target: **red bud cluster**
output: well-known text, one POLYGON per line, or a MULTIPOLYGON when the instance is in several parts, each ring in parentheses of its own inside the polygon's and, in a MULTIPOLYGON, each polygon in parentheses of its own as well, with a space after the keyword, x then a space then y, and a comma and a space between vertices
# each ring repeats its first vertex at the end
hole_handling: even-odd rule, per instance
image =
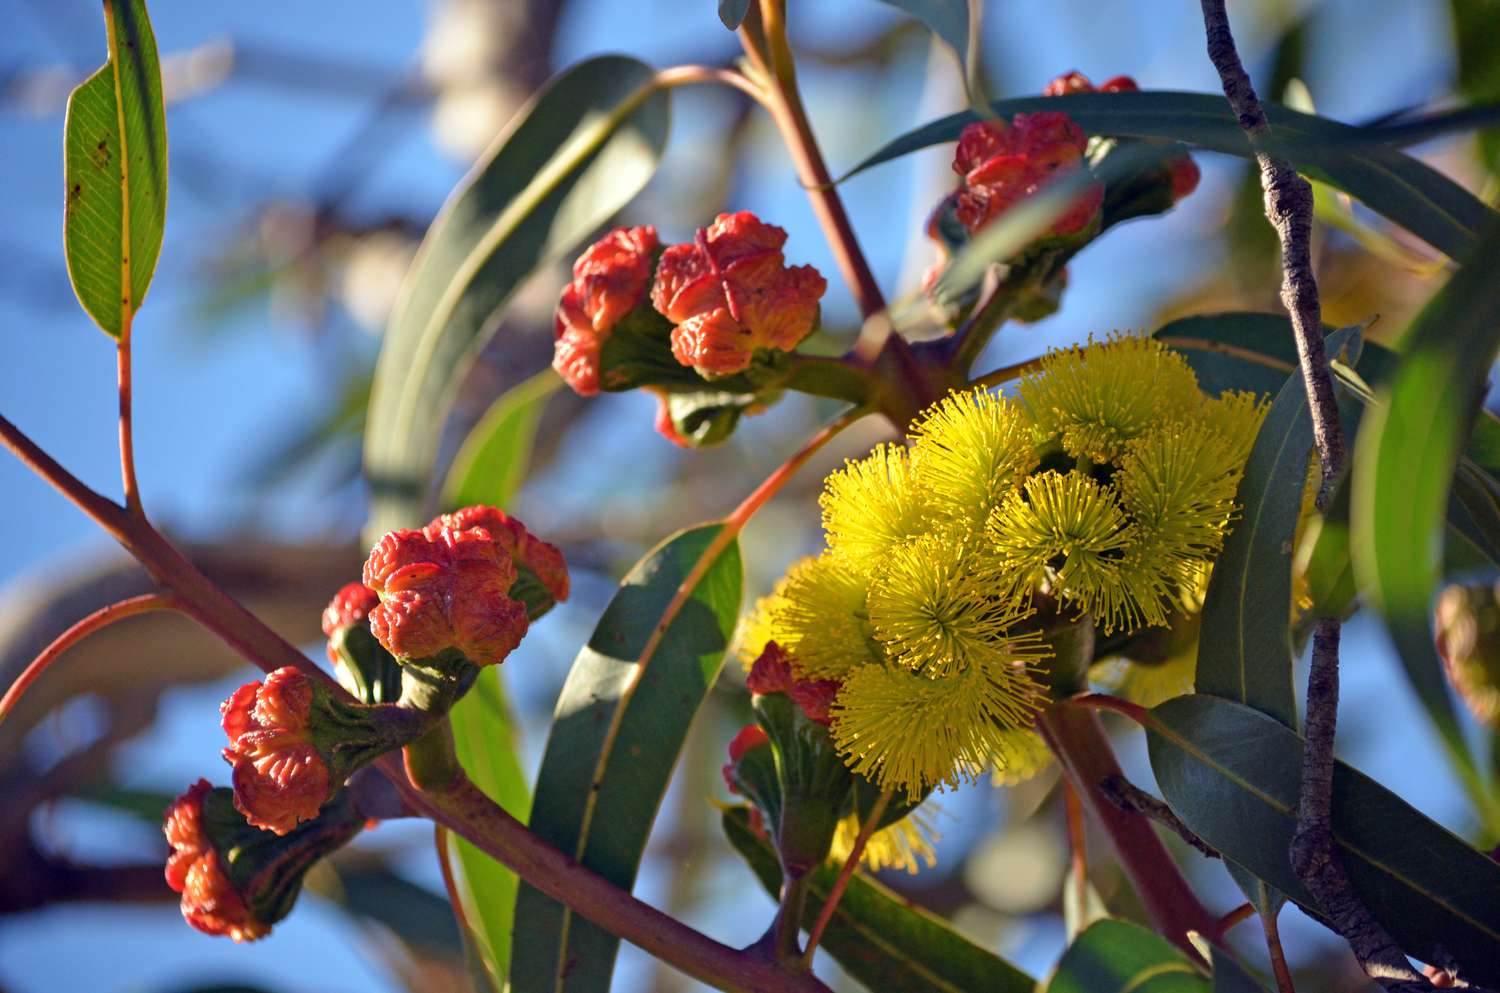
POLYGON ((268 675, 264 682, 250 682, 237 689, 221 706, 221 723, 230 744, 222 753, 231 766, 235 805, 251 824, 284 836, 300 822, 314 818, 337 785, 313 740, 310 722, 314 690, 308 677, 296 668, 284 667, 268 675))
POLYGON ((795 702, 809 720, 827 726, 832 723, 830 709, 843 684, 836 680, 809 680, 798 678, 793 671, 790 657, 776 642, 770 641, 752 665, 746 681, 747 688, 755 695, 767 695, 775 693, 785 693, 795 702))
POLYGON ((573 278, 563 290, 556 313, 553 367, 578 395, 593 396, 599 391, 601 350, 616 324, 642 301, 651 280, 652 268, 659 241, 653 226, 615 229, 588 248, 573 264, 573 278))
POLYGON ((203 801, 213 787, 201 778, 169 806, 164 816, 163 829, 172 851, 166 864, 165 879, 170 888, 181 895, 181 911, 188 923, 200 931, 213 935, 227 935, 237 942, 252 941, 269 934, 270 924, 257 919, 228 875, 221 857, 204 833, 203 801))
MULTIPOLYGON (((1060 111, 1015 115, 1009 124, 999 120, 974 122, 962 131, 952 168, 964 181, 956 196, 956 216, 972 235, 1060 176, 1082 167, 1088 136, 1072 119, 1060 111)), ((1053 236, 1069 236, 1083 231, 1095 220, 1103 201, 1104 186, 1094 181, 1056 218, 1046 233, 1053 236)))
MULTIPOLYGON (((1042 92, 1042 96, 1060 96, 1076 93, 1103 92, 1108 93, 1137 92, 1140 88, 1132 77, 1123 75, 1113 77, 1095 88, 1087 76, 1075 70, 1055 78, 1049 82, 1042 92)), ((1179 201, 1195 190, 1201 177, 1201 172, 1190 155, 1172 156, 1165 165, 1171 176, 1173 201, 1179 201)))

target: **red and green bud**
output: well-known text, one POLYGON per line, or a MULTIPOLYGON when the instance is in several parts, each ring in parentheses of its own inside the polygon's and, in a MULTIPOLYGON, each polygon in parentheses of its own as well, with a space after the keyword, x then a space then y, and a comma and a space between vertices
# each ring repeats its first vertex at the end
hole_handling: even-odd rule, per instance
POLYGON ((367 615, 380 604, 378 596, 362 584, 355 582, 348 584, 337 593, 324 612, 322 620, 323 631, 328 640, 327 648, 338 682, 361 702, 368 704, 395 703, 401 695, 401 669, 395 658, 372 636, 367 615))
POLYGON ((827 287, 826 280, 811 266, 787 267, 781 250, 788 236, 783 229, 760 221, 752 212, 720 214, 712 225, 698 231, 694 242, 669 246, 661 255, 652 289, 652 305, 675 326, 671 333, 671 349, 678 362, 711 379, 748 369, 757 350, 789 352, 813 331, 818 319, 820 299, 827 287))
POLYGON ((164 873, 168 887, 181 895, 180 908, 187 923, 209 935, 225 935, 237 942, 253 941, 269 933, 273 924, 285 917, 292 908, 307 870, 320 858, 337 849, 357 834, 365 821, 346 800, 329 805, 318 817, 282 837, 251 825, 240 813, 230 789, 215 789, 201 778, 166 809, 162 827, 171 849, 164 873))
POLYGON ((827 727, 832 723, 830 709, 841 688, 841 683, 836 680, 808 680, 795 676, 791 658, 775 641, 770 641, 753 663, 746 681, 747 688, 755 695, 784 694, 791 698, 809 720, 827 727))
POLYGON ((557 603, 566 601, 570 593, 570 580, 564 556, 557 547, 536 537, 517 519, 492 506, 476 505, 434 518, 425 531, 431 536, 446 530, 458 532, 478 528, 484 530, 510 559, 517 571, 517 579, 508 592, 509 596, 526 604, 530 620, 535 620, 557 603))
POLYGON ((242 685, 220 707, 221 723, 229 744, 221 754, 231 766, 234 804, 250 824, 282 836, 304 821, 314 820, 352 772, 380 755, 402 745, 422 730, 424 715, 396 706, 371 707, 342 701, 295 667, 284 667, 269 674, 264 681, 242 685))
POLYGON ((617 228, 589 247, 574 263, 572 279, 562 292, 555 318, 554 368, 578 395, 593 396, 600 390, 602 351, 616 325, 645 299, 659 242, 654 226, 617 228))
MULTIPOLYGON (((961 134, 952 169, 964 179, 955 202, 955 214, 972 236, 1062 175, 1085 166, 1083 157, 1088 145, 1087 135, 1070 117, 1057 111, 1015 115, 1009 125, 1002 121, 980 121, 966 126, 961 134)), ((1071 237, 1085 232, 1097 219, 1104 196, 1104 185, 1094 182, 1071 202, 1045 233, 1045 237, 1071 237)))

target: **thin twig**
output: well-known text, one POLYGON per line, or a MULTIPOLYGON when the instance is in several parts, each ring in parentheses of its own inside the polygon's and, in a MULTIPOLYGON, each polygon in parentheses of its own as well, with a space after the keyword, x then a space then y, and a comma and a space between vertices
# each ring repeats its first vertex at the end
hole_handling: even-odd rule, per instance
POLYGON ((772 96, 768 105, 790 153, 800 181, 805 188, 843 276, 865 319, 885 309, 884 298, 854 233, 846 211, 814 137, 797 86, 794 64, 786 35, 784 0, 762 0, 758 7, 754 4, 739 33, 751 63, 771 84, 772 96))
POLYGON ((1255 914, 1255 908, 1253 904, 1245 902, 1222 916, 1218 921, 1222 930, 1227 931, 1255 914))
POLYGON ((144 513, 137 481, 134 452, 132 402, 133 393, 131 351, 131 314, 128 309, 123 313, 122 330, 117 346, 118 429, 123 493, 126 508, 133 515, 140 516, 144 513))
POLYGON ((56 638, 34 659, 11 685, 0 700, 0 723, 6 718, 37 678, 70 648, 91 634, 120 620, 149 612, 180 608, 177 599, 171 595, 157 594, 144 594, 106 605, 76 622, 56 638))
POLYGON ((1264 913, 1260 915, 1263 930, 1279 993, 1296 993, 1281 941, 1276 911, 1268 914, 1264 913))
MULTIPOLYGON (((1322 477, 1315 504, 1321 510, 1328 507, 1343 471, 1345 452, 1332 381, 1324 348, 1318 290, 1311 266, 1310 240, 1313 203, 1310 185, 1286 162, 1262 149, 1271 128, 1240 60, 1222 0, 1201 0, 1209 56, 1218 72, 1226 96, 1253 148, 1261 171, 1266 213, 1281 242, 1283 276, 1282 301, 1290 316, 1309 405, 1322 477)), ((1337 719, 1340 621, 1325 617, 1316 623, 1308 682, 1306 728, 1297 824, 1289 854, 1292 866, 1338 933, 1346 939, 1365 972, 1389 991, 1427 990, 1432 986, 1413 969, 1394 941, 1369 911, 1353 887, 1336 855, 1332 829, 1332 786, 1337 719)))
POLYGON ((1156 821, 1176 833, 1182 840, 1208 858, 1218 859, 1223 858, 1219 852, 1200 838, 1180 820, 1167 804, 1131 783, 1122 775, 1112 775, 1099 782, 1100 790, 1110 801, 1123 810, 1140 814, 1156 821))
POLYGON ((862 824, 854 842, 810 932, 804 956, 804 966, 810 968, 815 951, 843 895, 851 881, 869 841, 877 829, 893 796, 893 791, 886 790, 877 800, 870 813, 862 824))
POLYGON ((1064 798, 1065 816, 1069 840, 1071 864, 1078 911, 1082 918, 1086 918, 1088 905, 1087 848, 1087 834, 1082 799, 1070 783, 1064 780, 1062 784, 1064 798))

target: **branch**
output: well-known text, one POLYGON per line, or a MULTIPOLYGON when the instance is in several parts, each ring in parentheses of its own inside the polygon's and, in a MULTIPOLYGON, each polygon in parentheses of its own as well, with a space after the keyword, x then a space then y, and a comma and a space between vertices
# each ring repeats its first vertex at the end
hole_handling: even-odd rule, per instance
POLYGON ((1099 782, 1100 792, 1121 810, 1140 814, 1156 821, 1176 833, 1182 840, 1208 858, 1221 859, 1222 855, 1191 831, 1177 816, 1167 804, 1131 783, 1122 775, 1112 775, 1099 782))
MULTIPOLYGON (((1220 76, 1226 96, 1257 155, 1265 197, 1265 210, 1281 242, 1283 274, 1282 301, 1291 319, 1320 462, 1321 478, 1316 504, 1319 510, 1327 508, 1342 473, 1346 455, 1323 341, 1318 291, 1310 260, 1312 188, 1285 162, 1261 148, 1270 131, 1267 119, 1240 60, 1222 0, 1201 0, 1209 56, 1220 76)), ((1292 866, 1337 931, 1345 938, 1366 973, 1392 993, 1433 988, 1410 964, 1355 891, 1334 851, 1331 810, 1338 695, 1340 622, 1335 618, 1322 618, 1315 627, 1307 697, 1306 730, 1298 808, 1298 822, 1289 853, 1292 866)))
POLYGON ((888 790, 882 793, 862 825, 839 873, 810 932, 804 960, 805 966, 810 969, 814 953, 834 913, 858 866, 867 844, 877 829, 893 795, 892 791, 888 790))

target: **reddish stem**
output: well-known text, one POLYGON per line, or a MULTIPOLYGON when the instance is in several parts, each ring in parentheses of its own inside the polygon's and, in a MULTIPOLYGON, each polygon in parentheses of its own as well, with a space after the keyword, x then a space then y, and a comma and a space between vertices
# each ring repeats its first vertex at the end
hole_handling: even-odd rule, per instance
POLYGON ((94 632, 125 618, 160 610, 181 609, 176 597, 160 594, 145 594, 106 605, 75 623, 56 638, 31 662, 0 699, 0 723, 6 718, 37 678, 70 648, 94 632))
POLYGON ((1136 890, 1155 928, 1195 959, 1202 958, 1187 936, 1195 930, 1213 944, 1222 941, 1220 922, 1204 908, 1187 883, 1147 817, 1119 808, 1101 791, 1100 784, 1111 777, 1123 775, 1098 716, 1068 702, 1052 705, 1038 717, 1037 728, 1057 758, 1070 785, 1077 791, 1085 808, 1107 832, 1120 865, 1136 890))
POLYGON ((1219 924, 1222 931, 1226 932, 1232 928, 1255 914, 1255 908, 1251 903, 1247 902, 1240 905, 1222 916, 1219 920, 1219 924))
POLYGON ((804 965, 810 969, 814 953, 843 895, 851 881, 870 838, 875 833, 893 795, 892 791, 886 791, 880 796, 863 824, 822 907, 811 931, 804 955, 804 965))
POLYGON ((1280 937, 1276 913, 1260 915, 1263 930, 1279 993, 1295 993, 1292 977, 1285 956, 1280 937))
POLYGON ((117 348, 118 428, 123 494, 126 508, 133 515, 141 517, 144 513, 137 483, 133 444, 131 339, 132 311, 127 306, 122 315, 122 329, 117 348))
POLYGON ((1086 915, 1088 900, 1086 825, 1082 803, 1078 793, 1066 780, 1063 787, 1066 823, 1070 845, 1071 863, 1076 891, 1075 896, 1080 914, 1086 915))

